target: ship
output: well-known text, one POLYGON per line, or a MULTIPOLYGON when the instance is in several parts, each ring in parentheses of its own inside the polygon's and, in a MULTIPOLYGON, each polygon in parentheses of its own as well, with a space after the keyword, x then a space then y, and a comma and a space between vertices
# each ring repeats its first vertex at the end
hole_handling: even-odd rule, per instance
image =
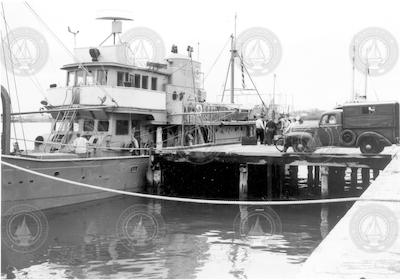
POLYGON ((2 216, 15 205, 27 204, 38 209, 46 209, 106 198, 116 195, 112 190, 122 190, 132 192, 147 192, 147 187, 151 182, 152 165, 151 161, 153 152, 170 147, 210 145, 238 142, 243 138, 254 135, 254 117, 251 109, 228 103, 206 103, 206 92, 203 85, 201 63, 193 59, 190 51, 186 54, 179 53, 176 46, 171 47, 171 53, 161 62, 148 62, 144 65, 136 65, 127 53, 132 51, 125 42, 116 42, 115 38, 122 32, 122 22, 130 19, 125 17, 105 16, 100 20, 109 20, 112 24, 113 43, 90 47, 74 48, 72 63, 61 66, 61 70, 65 72, 66 80, 64 85, 51 84, 46 93, 46 98, 40 102, 45 109, 37 112, 10 112, 10 104, 7 90, 2 85, 3 116, 2 161, 7 164, 2 164, 2 216), (10 139, 10 117, 33 113, 50 114, 52 123, 50 133, 36 136, 33 150, 20 150, 17 139, 10 139), (87 139, 87 151, 83 157, 74 152, 74 141, 79 135, 87 139), (77 186, 68 182, 53 181, 52 177, 108 188, 110 192, 77 186), (45 177, 30 173, 26 169, 42 173, 51 177, 45 177))

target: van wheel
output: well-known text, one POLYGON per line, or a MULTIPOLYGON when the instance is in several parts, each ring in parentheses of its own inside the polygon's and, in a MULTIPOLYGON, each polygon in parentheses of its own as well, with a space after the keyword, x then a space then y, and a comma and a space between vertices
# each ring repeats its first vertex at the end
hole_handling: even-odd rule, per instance
POLYGON ((360 149, 363 154, 366 153, 374 153, 376 154, 382 152, 384 148, 383 145, 380 144, 377 139, 370 137, 363 139, 360 143, 360 149))
POLYGON ((347 129, 345 130, 343 130, 340 135, 340 140, 343 146, 349 147, 354 146, 357 137, 354 131, 347 129))

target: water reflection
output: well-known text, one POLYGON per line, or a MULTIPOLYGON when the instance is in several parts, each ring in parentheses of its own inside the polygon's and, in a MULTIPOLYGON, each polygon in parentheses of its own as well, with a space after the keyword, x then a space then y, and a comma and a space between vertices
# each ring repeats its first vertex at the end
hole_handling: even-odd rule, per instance
POLYGON ((207 205, 119 197, 92 203, 45 212, 48 221, 49 231, 45 242, 37 251, 21 254, 2 244, 2 275, 10 271, 18 277, 53 278, 164 278, 227 277, 243 278, 252 277, 286 277, 294 276, 312 251, 346 211, 351 204, 263 207, 207 205))

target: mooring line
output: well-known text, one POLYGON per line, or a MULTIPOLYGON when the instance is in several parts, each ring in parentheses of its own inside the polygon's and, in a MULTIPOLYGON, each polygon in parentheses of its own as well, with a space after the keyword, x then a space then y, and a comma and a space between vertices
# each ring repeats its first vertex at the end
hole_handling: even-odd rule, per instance
POLYGON ((374 199, 357 197, 324 199, 310 200, 284 201, 246 201, 224 200, 201 199, 189 198, 172 197, 131 192, 103 187, 93 185, 74 181, 49 175, 18 166, 7 162, 1 161, 1 164, 22 171, 35 175, 57 181, 69 184, 88 188, 98 190, 131 196, 153 199, 172 201, 193 203, 202 204, 236 205, 254 205, 258 206, 279 205, 291 205, 314 204, 334 203, 343 202, 367 201, 370 202, 400 202, 400 199, 374 199))

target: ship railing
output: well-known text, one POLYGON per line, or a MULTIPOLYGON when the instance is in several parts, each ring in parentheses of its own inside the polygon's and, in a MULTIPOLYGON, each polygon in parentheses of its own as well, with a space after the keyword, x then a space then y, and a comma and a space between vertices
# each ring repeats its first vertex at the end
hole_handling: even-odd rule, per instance
MULTIPOLYGON (((75 146, 69 143, 62 143, 50 141, 30 140, 25 140, 26 142, 30 142, 35 143, 36 147, 38 145, 51 145, 55 144, 62 147, 67 151, 71 152, 73 149, 78 148, 82 148, 86 147, 89 150, 93 149, 97 149, 118 151, 122 151, 137 152, 135 151, 144 152, 149 152, 154 149, 152 148, 136 148, 122 147, 102 146, 98 146, 91 144, 87 143, 89 144, 86 146, 75 146)), ((11 137, 10 139, 18 141, 19 140, 23 140, 25 139, 11 137)), ((33 150, 35 151, 36 150, 40 150, 40 148, 37 148, 33 150)))

